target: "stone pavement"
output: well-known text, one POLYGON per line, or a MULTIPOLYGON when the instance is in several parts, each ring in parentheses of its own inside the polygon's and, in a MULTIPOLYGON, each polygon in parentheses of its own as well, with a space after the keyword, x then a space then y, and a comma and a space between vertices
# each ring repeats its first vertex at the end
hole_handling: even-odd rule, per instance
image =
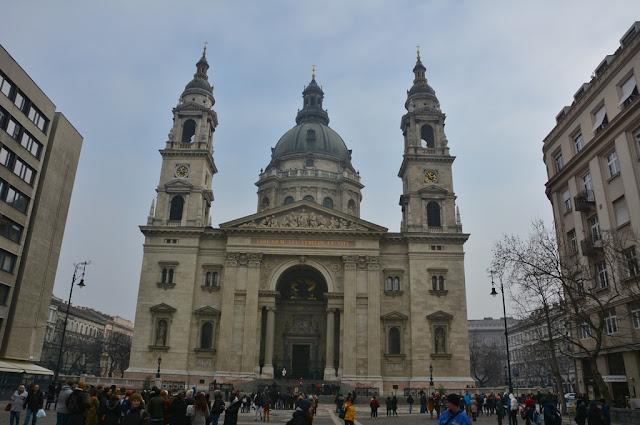
MULTIPOLYGON (((406 406, 399 406, 398 413, 398 417, 387 417, 385 408, 378 409, 379 417, 375 420, 370 418, 370 407, 364 405, 356 405, 356 412, 355 425, 436 425, 436 417, 435 412, 432 419, 428 413, 424 414, 417 413, 415 408, 412 414, 409 414, 406 406)), ((319 405, 316 418, 314 420, 314 425, 344 425, 344 422, 339 418, 335 412, 335 406, 323 405, 319 405)), ((293 411, 289 410, 272 410, 270 414, 270 422, 278 424, 285 424, 292 416, 293 411)), ((38 420, 36 425, 55 425, 56 421, 56 416, 55 411, 46 411, 47 417, 38 420)), ((239 413, 238 425, 245 425, 258 424, 253 421, 254 413, 239 413)), ((497 420, 496 416, 479 416, 477 422, 471 422, 475 425, 497 425, 497 420)), ((0 414, 0 424, 8 424, 9 418, 9 412, 1 412, 5 415, 0 414)), ((23 412, 21 418, 20 425, 22 425, 26 414, 23 412)), ((565 423, 568 424, 572 423, 569 418, 565 418, 565 423)), ((525 421, 519 420, 517 425, 523 425, 525 421)), ((503 425, 508 425, 508 421, 504 418, 503 425)), ((223 419, 222 416, 218 425, 222 425, 223 419)))

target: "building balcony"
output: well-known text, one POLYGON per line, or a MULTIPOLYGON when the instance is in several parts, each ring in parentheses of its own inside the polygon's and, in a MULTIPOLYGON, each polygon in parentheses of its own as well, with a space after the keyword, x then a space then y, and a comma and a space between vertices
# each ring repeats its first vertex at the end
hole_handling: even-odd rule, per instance
POLYGON ((581 246, 582 254, 586 256, 593 256, 602 253, 603 249, 602 241, 601 237, 599 233, 589 234, 584 240, 581 241, 581 246))
POLYGON ((595 208, 595 196, 593 190, 584 190, 574 197, 575 211, 580 211, 582 212, 589 211, 592 207, 595 208))

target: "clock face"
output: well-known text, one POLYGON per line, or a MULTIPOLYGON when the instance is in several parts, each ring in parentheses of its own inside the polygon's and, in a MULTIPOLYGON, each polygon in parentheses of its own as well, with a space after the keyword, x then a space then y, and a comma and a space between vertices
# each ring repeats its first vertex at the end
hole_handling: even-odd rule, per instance
POLYGON ((185 165, 180 165, 176 167, 175 174, 178 178, 179 177, 183 178, 188 177, 189 173, 189 167, 185 165))
POLYGON ((425 182, 432 183, 433 183, 437 182, 438 178, 437 173, 434 171, 427 171, 425 174, 425 182))

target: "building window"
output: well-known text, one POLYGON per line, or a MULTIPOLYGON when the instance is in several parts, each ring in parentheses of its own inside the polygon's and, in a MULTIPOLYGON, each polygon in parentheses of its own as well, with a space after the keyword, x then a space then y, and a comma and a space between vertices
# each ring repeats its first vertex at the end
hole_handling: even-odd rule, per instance
POLYGON ((583 322, 578 325, 579 334, 579 338, 582 339, 586 339, 591 337, 591 329, 589 325, 585 322, 583 322))
POLYGON ((421 129, 421 138, 423 142, 424 142, 423 147, 431 148, 435 148, 435 140, 434 131, 433 129, 430 125, 426 124, 428 125, 423 125, 421 129))
POLYGON ((30 200, 27 196, 10 186, 7 189, 6 198, 4 198, 7 203, 23 213, 26 213, 30 200))
POLYGON ((13 118, 9 118, 7 126, 6 131, 10 136, 16 140, 19 140, 20 134, 21 134, 22 126, 16 122, 13 118))
POLYGON ((294 198, 290 196, 287 196, 284 200, 283 204, 286 205, 290 204, 294 202, 294 198))
POLYGON ((621 98, 618 106, 622 105, 625 107, 632 103, 635 98, 637 97, 638 93, 638 89, 636 83, 635 76, 631 75, 620 87, 621 91, 621 98))
POLYGON ((16 255, 2 249, 0 249, 0 269, 9 273, 13 273, 13 272, 17 257, 16 255))
POLYGON ((25 131, 22 136, 20 144, 35 157, 40 158, 42 148, 42 144, 39 143, 32 135, 25 131))
POLYGON ((15 106, 17 106, 22 112, 26 102, 25 98, 20 91, 16 91, 14 102, 15 106))
POLYGON ((270 201, 268 197, 264 197, 262 200, 261 205, 263 210, 268 209, 269 205, 270 205, 270 201))
POLYGON ((184 197, 177 195, 172 198, 171 202, 170 211, 170 215, 169 220, 174 221, 178 221, 182 220, 184 201, 184 197))
POLYGON ((638 261, 635 246, 630 247, 630 248, 623 250, 624 266, 625 266, 626 276, 628 278, 637 276, 640 274, 640 270, 638 266, 638 261))
POLYGON ((440 205, 436 202, 432 201, 427 204, 427 223, 429 227, 441 227, 440 212, 440 205))
POLYGON ((213 326, 211 322, 204 322, 201 328, 200 348, 205 349, 211 349, 213 340, 213 326))
POLYGON ((564 166, 563 155, 562 157, 562 152, 558 152, 558 153, 554 155, 554 158, 556 171, 560 171, 564 166))
POLYGON ((27 183, 32 186, 35 174, 35 170, 18 158, 16 158, 13 168, 14 173, 27 183))
POLYGON ((315 162, 314 159, 306 159, 305 164, 306 167, 313 167, 315 166, 315 162))
POLYGON ((597 133, 604 129, 608 123, 608 119, 605 106, 604 105, 594 113, 594 126, 591 132, 597 133))
POLYGON ((215 287, 219 286, 219 273, 215 271, 207 271, 205 275, 205 286, 211 286, 215 287))
POLYGON ((403 270, 399 269, 386 269, 383 271, 384 275, 385 293, 392 296, 399 295, 403 294, 402 282, 403 270))
POLYGON ((618 326, 616 313, 614 308, 610 308, 607 312, 604 317, 604 332, 608 335, 613 334, 618 332, 618 326))
POLYGON ((0 284, 0 305, 7 305, 7 302, 11 287, 7 285, 3 284, 0 284))
POLYGON ((322 203, 324 207, 333 209, 334 205, 332 198, 328 197, 326 197, 323 199, 323 203, 322 203))
POLYGON ((438 281, 439 279, 439 290, 441 291, 445 290, 444 283, 444 276, 439 276, 438 281))
POLYGON ((593 189, 593 185, 590 173, 586 173, 582 178, 583 184, 584 189, 592 191, 593 189))
POLYGON ((640 303, 636 303, 638 304, 632 304, 630 308, 631 312, 631 316, 634 329, 640 329, 640 303))
POLYGON ((4 165, 5 167, 10 168, 16 155, 5 147, 3 145, 0 149, 0 164, 4 165))
POLYGON ((616 151, 613 151, 606 157, 609 176, 610 177, 612 177, 618 174, 620 170, 618 161, 616 151))
POLYGON ((31 105, 27 116, 40 130, 44 132, 46 130, 47 124, 47 120, 38 109, 31 105))
POLYGON ((315 202, 315 198, 314 197, 310 195, 307 195, 303 197, 303 200, 311 202, 315 202))
POLYGON ((640 156, 640 130, 638 130, 634 135, 635 143, 636 147, 637 155, 640 156))
POLYGON ((352 199, 350 199, 347 204, 347 213, 351 215, 355 215, 356 213, 356 205, 354 200, 352 199))
POLYGON ((20 243, 21 237, 23 230, 23 226, 6 217, 5 215, 0 218, 0 235, 1 235, 17 243, 20 243))
MULTIPOLYGON (((308 142, 314 142, 316 141, 316 137, 315 130, 311 129, 309 129, 308 131, 307 129, 306 140, 308 142)), ((313 166, 313 165, 314 164, 310 165, 313 166)), ((313 161, 312 159, 311 161, 313 161)))
POLYGON ((194 120, 190 119, 184 123, 181 141, 183 143, 189 143, 193 142, 196 128, 196 124, 194 120))
POLYGON ((597 215, 593 215, 593 216, 587 219, 587 221, 590 231, 590 235, 594 243, 600 240, 600 232, 598 216, 597 215))
POLYGON ((161 283, 174 283, 174 269, 170 268, 163 268, 161 272, 161 283))
POLYGON ((400 338, 400 332, 397 327, 393 327, 389 329, 389 349, 388 353, 393 355, 397 355, 401 353, 400 338))
POLYGON ((9 97, 12 87, 13 87, 11 83, 4 75, 0 73, 0 92, 2 92, 5 96, 9 97))
POLYGON ((595 265, 596 271, 597 280, 599 288, 606 288, 609 286, 607 269, 606 264, 604 261, 600 262, 595 265))
POLYGON ((577 244, 577 238, 576 233, 574 228, 567 233, 567 237, 569 244, 569 254, 573 254, 577 253, 578 249, 577 244))
POLYGON ((630 218, 628 207, 624 196, 613 202, 616 219, 616 223, 618 227, 629 222, 630 218))
POLYGON ((582 133, 578 133, 577 135, 573 137, 573 140, 576 151, 576 153, 581 151, 584 147, 584 142, 583 138, 582 133))
POLYGON ((437 289, 438 291, 438 280, 437 276, 432 276, 432 290, 436 291, 437 289))
POLYGON ((563 192, 562 197, 563 197, 564 211, 565 213, 570 212, 572 208, 571 203, 571 199, 569 190, 568 189, 563 192))

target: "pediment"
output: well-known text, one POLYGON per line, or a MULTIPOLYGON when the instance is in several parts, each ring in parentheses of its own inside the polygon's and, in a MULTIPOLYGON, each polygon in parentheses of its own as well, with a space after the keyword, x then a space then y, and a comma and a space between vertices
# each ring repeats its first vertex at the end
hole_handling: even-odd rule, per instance
POLYGON ((358 218, 320 205, 309 201, 299 201, 291 204, 279 207, 241 218, 220 225, 220 229, 231 230, 288 231, 306 231, 349 232, 365 232, 386 233, 388 229, 370 222, 358 218))
POLYGON ((205 306, 195 310, 194 313, 197 316, 220 316, 221 312, 218 310, 210 306, 205 306))
POLYGON ((169 313, 171 314, 177 311, 177 309, 168 305, 164 303, 160 303, 149 308, 152 313, 169 313))
POLYGON ((433 313, 426 316, 429 321, 432 322, 449 322, 453 319, 453 315, 450 314, 443 311, 438 311, 433 313))
POLYGON ((193 187, 193 185, 183 180, 179 180, 177 179, 168 182, 164 185, 167 192, 186 192, 190 191, 193 187))
POLYGON ((409 317, 401 313, 394 311, 381 316, 382 321, 407 321, 409 317))
POLYGON ((439 186, 433 185, 429 185, 418 190, 419 193, 440 194, 445 196, 449 194, 449 191, 439 186))

